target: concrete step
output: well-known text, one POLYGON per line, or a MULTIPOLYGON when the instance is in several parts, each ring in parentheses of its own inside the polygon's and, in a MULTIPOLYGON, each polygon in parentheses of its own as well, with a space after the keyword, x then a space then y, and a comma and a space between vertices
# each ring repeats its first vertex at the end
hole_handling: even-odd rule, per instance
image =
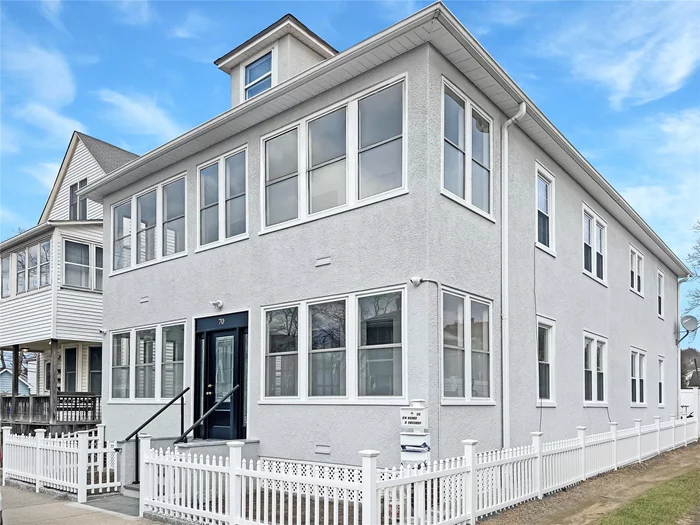
POLYGON ((139 499, 140 493, 140 485, 138 484, 128 483, 130 484, 124 484, 121 491, 122 495, 132 498, 139 499))

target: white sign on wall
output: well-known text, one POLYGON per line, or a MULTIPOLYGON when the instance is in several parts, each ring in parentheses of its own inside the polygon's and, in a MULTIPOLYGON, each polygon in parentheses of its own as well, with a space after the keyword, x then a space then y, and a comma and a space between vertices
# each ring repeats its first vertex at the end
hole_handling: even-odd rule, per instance
POLYGON ((411 406, 407 407, 400 407, 400 414, 401 426, 404 428, 409 428, 417 430, 426 428, 428 424, 427 411, 424 400, 411 400, 411 406))

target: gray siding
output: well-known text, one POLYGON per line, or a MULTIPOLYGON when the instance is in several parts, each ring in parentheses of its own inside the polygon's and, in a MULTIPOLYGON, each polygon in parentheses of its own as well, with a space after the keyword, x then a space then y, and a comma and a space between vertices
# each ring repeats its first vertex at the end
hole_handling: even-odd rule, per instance
MULTIPOLYGON (((74 153, 65 175, 49 217, 49 220, 69 220, 69 210, 70 186, 87 177, 89 183, 103 176, 104 172, 83 143, 78 139, 74 153)), ((88 199, 88 219, 102 219, 102 206, 98 203, 92 201, 88 199)))
MULTIPOLYGON (((12 393, 12 373, 8 371, 3 371, 0 375, 0 392, 5 393, 12 393)), ((29 388, 24 382, 20 381, 18 383, 18 393, 21 395, 29 395, 29 388)))

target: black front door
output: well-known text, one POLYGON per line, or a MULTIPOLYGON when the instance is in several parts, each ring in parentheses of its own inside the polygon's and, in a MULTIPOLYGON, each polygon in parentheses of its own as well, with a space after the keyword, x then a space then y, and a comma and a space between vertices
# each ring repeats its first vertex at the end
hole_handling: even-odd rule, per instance
POLYGON ((198 345, 197 364, 199 381, 196 387, 198 417, 216 406, 213 411, 196 431, 196 436, 205 439, 242 439, 246 437, 245 407, 246 399, 246 383, 247 326, 241 326, 243 319, 234 314, 216 319, 216 325, 201 323, 204 329, 197 334, 198 345), (229 397, 224 399, 236 386, 240 387, 229 397))

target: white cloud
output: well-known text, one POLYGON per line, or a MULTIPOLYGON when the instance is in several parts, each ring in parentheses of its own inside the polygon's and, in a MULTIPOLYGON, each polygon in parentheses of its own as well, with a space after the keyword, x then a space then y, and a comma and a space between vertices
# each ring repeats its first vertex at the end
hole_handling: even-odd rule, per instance
POLYGON ((554 25, 552 18, 547 21, 559 30, 539 39, 540 51, 569 63, 572 71, 576 77, 599 85, 608 91, 609 104, 614 108, 620 108, 624 103, 641 104, 661 98, 680 89, 700 65, 700 2, 640 2, 613 4, 604 3, 586 3, 578 13, 569 11, 566 22, 554 25))
POLYGON ((15 112, 15 116, 45 131, 49 139, 55 141, 53 142, 67 144, 74 130, 87 131, 87 127, 78 121, 63 115, 47 106, 36 103, 30 103, 15 112))
POLYGON ((147 0, 119 0, 112 4, 119 11, 119 21, 125 24, 134 26, 141 25, 148 25, 155 17, 155 13, 149 1, 147 0))
POLYGON ((14 83, 13 89, 25 98, 39 103, 43 103, 55 107, 61 107, 70 103, 74 100, 76 88, 72 71, 64 55, 58 51, 45 49, 33 43, 15 41, 15 45, 3 49, 2 68, 11 76, 14 83))
POLYGON ((48 162, 44 162, 23 170, 26 173, 30 175, 46 189, 50 190, 53 186, 55 180, 60 168, 60 163, 48 162))
POLYGON ((185 129, 172 118, 165 109, 159 106, 157 100, 140 94, 126 95, 110 89, 104 89, 97 92, 98 98, 111 108, 109 112, 109 118, 116 125, 133 134, 153 136, 162 141, 167 141, 181 134, 185 129))
POLYGON ((0 152, 5 153, 19 153, 19 142, 16 130, 5 123, 0 126, 0 152))
POLYGON ((207 17, 196 11, 190 11, 181 24, 174 26, 170 34, 174 37, 186 39, 198 37, 202 33, 206 31, 211 25, 211 21, 207 17))
POLYGON ((56 28, 66 32, 66 29, 61 20, 60 15, 63 9, 63 5, 61 0, 41 0, 40 5, 42 16, 56 28))

